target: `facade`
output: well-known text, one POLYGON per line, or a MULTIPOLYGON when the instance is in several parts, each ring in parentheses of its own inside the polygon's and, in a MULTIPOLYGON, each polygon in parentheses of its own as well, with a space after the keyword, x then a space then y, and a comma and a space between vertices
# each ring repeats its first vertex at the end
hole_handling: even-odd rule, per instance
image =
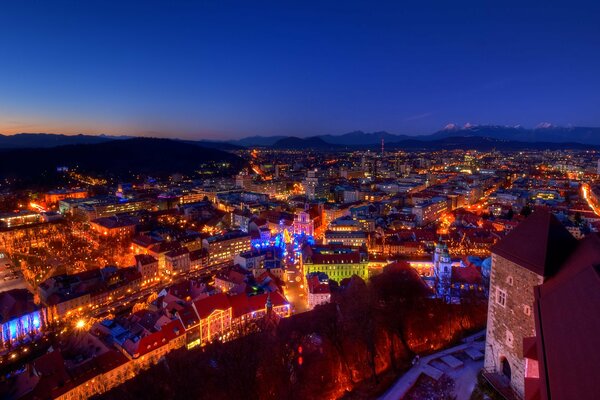
POLYGON ((339 244, 345 246, 355 247, 359 247, 367 245, 368 240, 368 236, 366 232, 362 231, 329 231, 329 230, 325 232, 323 243, 326 245, 329 244, 339 244))
POLYGON ((331 299, 331 292, 329 284, 329 280, 327 275, 323 273, 315 273, 307 275, 307 280, 308 294, 307 301, 309 309, 311 309, 318 305, 329 303, 331 299))
POLYGON ((304 271, 307 274, 322 272, 326 274, 331 279, 337 281, 357 275, 364 280, 367 280, 369 276, 368 261, 368 253, 365 249, 335 246, 322 246, 318 247, 310 247, 306 249, 302 258, 304 271))
POLYGON ((135 233, 136 227, 139 222, 137 218, 126 216, 112 216, 108 217, 98 218, 90 221, 90 226, 96 233, 102 237, 107 237, 111 238, 124 239, 132 237, 135 233))
POLYGON ((0 342, 4 348, 13 343, 41 332, 45 319, 45 310, 39 307, 34 303, 32 294, 26 289, 14 289, 0 293, 0 342))
POLYGON ((135 258, 137 267, 142 277, 142 283, 147 284, 159 280, 159 273, 158 260, 150 255, 146 254, 139 254, 135 256, 135 258))
POLYGON ((209 265, 215 265, 233 261, 234 257, 239 254, 249 251, 251 239, 250 235, 241 231, 234 231, 221 235, 213 236, 203 240, 203 248, 207 248, 209 255, 209 265))
POLYGON ((416 217, 416 222, 420 225, 424 225, 433 221, 436 221, 447 209, 447 202, 446 198, 437 197, 430 200, 424 202, 420 204, 416 205, 412 208, 412 212, 416 217))
POLYGON ((173 250, 165 254, 165 272, 170 275, 176 275, 189 272, 191 268, 190 253, 188 249, 182 246, 181 248, 173 250))

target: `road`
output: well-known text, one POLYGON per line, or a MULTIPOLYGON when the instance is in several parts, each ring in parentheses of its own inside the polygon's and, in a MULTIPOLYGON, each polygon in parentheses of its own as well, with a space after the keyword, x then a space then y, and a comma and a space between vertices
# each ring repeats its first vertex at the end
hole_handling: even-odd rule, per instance
POLYGON ((288 254, 285 259, 286 269, 286 281, 285 296, 292 306, 293 312, 298 313, 308 311, 307 296, 307 289, 305 286, 304 274, 300 260, 300 252, 294 253, 293 245, 288 247, 288 254))

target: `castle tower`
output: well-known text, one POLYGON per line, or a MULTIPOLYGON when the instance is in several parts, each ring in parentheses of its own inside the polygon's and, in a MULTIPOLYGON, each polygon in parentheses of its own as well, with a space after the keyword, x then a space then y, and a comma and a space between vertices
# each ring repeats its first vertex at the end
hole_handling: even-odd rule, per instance
POLYGON ((524 398, 525 374, 525 361, 523 349, 523 339, 535 336, 534 305, 534 288, 556 273, 559 267, 578 242, 560 223, 552 214, 546 211, 536 211, 492 248, 492 257, 484 369, 488 378, 508 384, 518 398, 524 398))

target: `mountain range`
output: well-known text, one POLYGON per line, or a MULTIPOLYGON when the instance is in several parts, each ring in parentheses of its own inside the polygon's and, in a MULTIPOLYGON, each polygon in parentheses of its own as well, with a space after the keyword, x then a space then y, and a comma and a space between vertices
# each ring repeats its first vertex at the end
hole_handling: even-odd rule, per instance
MULTIPOLYGON (((484 125, 472 125, 458 126, 450 123, 443 129, 431 134, 421 135, 413 135, 395 134, 383 131, 371 132, 355 131, 339 135, 327 134, 302 138, 287 136, 252 136, 237 140, 222 141, 210 140, 179 140, 183 142, 226 151, 232 151, 250 147, 269 147, 279 149, 324 149, 363 148, 379 148, 383 138, 386 148, 445 148, 461 144, 461 146, 477 145, 485 147, 494 142, 496 148, 539 148, 544 145, 553 144, 562 144, 551 148, 590 146, 600 146, 600 127, 560 127, 545 123, 533 128, 526 128, 518 126, 484 125), (472 138, 472 140, 448 140, 452 138, 472 138), (506 142, 516 142, 511 144, 506 142)), ((92 144, 132 138, 127 136, 89 135, 78 135, 40 134, 25 133, 13 135, 0 135, 0 149, 31 148, 45 148, 71 144, 92 144)))

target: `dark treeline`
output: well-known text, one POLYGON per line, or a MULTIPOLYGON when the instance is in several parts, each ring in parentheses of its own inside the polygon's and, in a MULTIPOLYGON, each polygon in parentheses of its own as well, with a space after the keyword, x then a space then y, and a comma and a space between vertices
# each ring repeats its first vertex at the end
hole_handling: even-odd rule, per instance
POLYGON ((276 326, 264 321, 260 330, 252 334, 224 344, 218 343, 191 351, 182 349, 171 353, 157 365, 140 373, 137 377, 103 395, 101 399, 238 399, 324 399, 341 397, 359 386, 377 387, 383 373, 397 375, 405 370, 416 353, 423 354, 434 351, 453 343, 469 332, 480 329, 485 325, 487 304, 478 298, 468 299, 460 305, 452 305, 430 298, 430 292, 413 270, 405 264, 396 263, 387 267, 382 274, 374 277, 367 283, 356 277, 342 282, 333 295, 332 303, 281 321, 276 326))

